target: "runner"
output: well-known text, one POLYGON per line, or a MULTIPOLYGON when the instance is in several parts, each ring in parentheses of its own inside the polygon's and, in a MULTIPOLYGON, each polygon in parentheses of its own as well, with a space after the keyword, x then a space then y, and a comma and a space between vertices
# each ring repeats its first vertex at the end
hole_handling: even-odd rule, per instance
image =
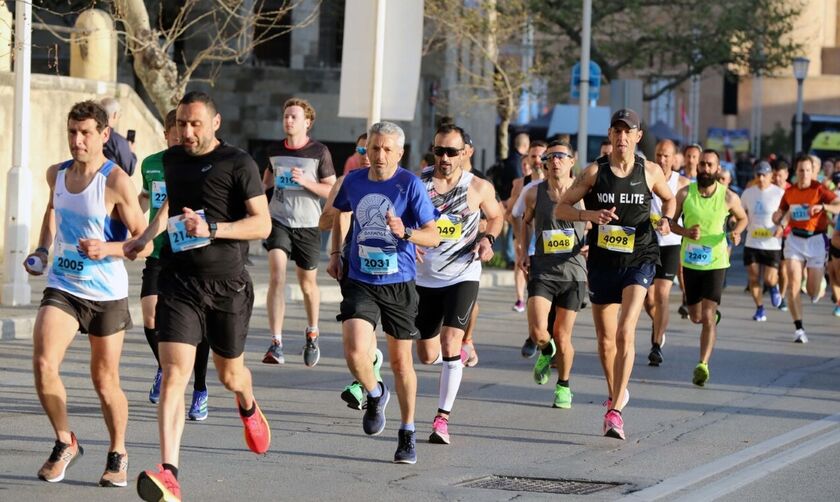
MULTIPOLYGON (((681 237, 675 233, 664 235, 656 233, 659 246, 660 262, 657 266, 652 287, 648 289, 645 299, 645 308, 652 321, 651 342, 651 349, 648 356, 649 366, 659 366, 664 360, 662 348, 665 342, 665 333, 668 327, 670 318, 669 305, 670 292, 679 271, 681 237)), ((672 141, 666 139, 657 143, 655 151, 656 161, 662 170, 663 174, 672 193, 676 193, 682 188, 689 184, 689 180, 673 170, 677 146, 672 141)), ((654 193, 651 200, 651 221, 654 226, 658 226, 658 222, 662 215, 662 200, 654 193)))
POLYGON ((702 151, 702 147, 695 143, 687 145, 683 150, 684 164, 684 171, 682 174, 692 182, 696 181, 697 172, 702 151))
POLYGON ((669 234, 669 223, 674 210, 674 200, 661 169, 655 164, 635 155, 636 146, 642 137, 639 117, 634 110, 620 109, 612 117, 608 135, 614 149, 609 157, 602 157, 588 166, 565 193, 555 212, 556 219, 567 221, 589 221, 599 226, 588 234, 588 286, 600 357, 608 388, 607 411, 604 417, 603 431, 606 436, 624 439, 622 411, 629 399, 627 388, 635 355, 635 331, 646 291, 652 281, 659 258, 658 246, 650 219, 650 200, 652 191, 663 200, 662 215, 658 229, 664 235, 669 234), (578 210, 573 205, 585 198, 587 210, 578 210))
POLYGON ((267 364, 283 364, 285 360, 282 339, 282 330, 285 313, 285 287, 287 262, 290 258, 296 262, 298 281, 303 294, 308 325, 305 330, 305 344, 302 351, 305 365, 309 367, 315 366, 320 358, 318 322, 320 303, 320 291, 317 284, 317 270, 321 246, 321 236, 318 226, 321 211, 320 198, 326 198, 336 179, 332 159, 325 145, 311 139, 308 134, 315 120, 315 110, 306 100, 293 98, 286 101, 283 108, 283 125, 286 137, 282 143, 273 146, 269 153, 271 167, 265 171, 263 181, 266 189, 274 187, 270 205, 273 231, 263 244, 268 253, 270 280, 267 296, 267 308, 272 341, 262 361, 267 364))
POLYGON ((163 248, 156 320, 159 334, 159 351, 163 373, 161 399, 158 409, 161 455, 161 465, 140 473, 137 483, 138 494, 146 501, 177 501, 181 499, 178 477, 180 443, 184 425, 184 392, 200 341, 206 337, 214 353, 214 361, 220 381, 232 392, 243 424, 246 446, 259 455, 269 450, 271 436, 269 425, 254 397, 250 370, 244 364, 244 348, 254 300, 252 283, 244 264, 243 241, 265 238, 271 230, 269 211, 256 164, 246 153, 215 138, 221 118, 211 97, 203 92, 188 92, 177 106, 177 127, 183 143, 164 152, 163 160, 167 199, 147 231, 137 241, 126 244, 127 251, 142 249, 166 227, 170 243, 163 248))
POLYGON ((721 315, 717 308, 720 304, 726 271, 730 264, 727 246, 726 221, 730 215, 735 218, 735 225, 728 238, 737 246, 740 242, 741 234, 747 226, 747 217, 737 195, 718 181, 721 169, 719 155, 715 150, 703 150, 698 166, 697 181, 681 189, 676 196, 677 208, 674 218, 673 231, 683 236, 681 251, 686 299, 691 321, 696 324, 701 324, 700 359, 693 372, 693 384, 703 387, 710 377, 708 365, 716 338, 716 326, 720 321, 721 315), (681 215, 683 223, 676 223, 681 215))
POLYGON ((803 323, 803 312, 799 286, 805 277, 807 293, 811 298, 812 303, 817 303, 820 299, 820 289, 824 274, 826 233, 828 226, 827 212, 840 213, 840 198, 813 178, 814 168, 812 159, 806 155, 799 155, 796 160, 796 183, 786 190, 777 211, 773 215, 773 222, 779 225, 784 216, 789 216, 792 233, 787 239, 784 250, 790 285, 788 292, 788 303, 795 328, 793 340, 797 343, 807 343, 808 339, 803 323))
MULTIPOLYGON (((530 336, 540 353, 534 367, 534 379, 537 384, 544 385, 550 378, 552 361, 557 353, 558 378, 554 393, 553 408, 571 408, 573 394, 570 389, 570 374, 574 357, 574 349, 571 342, 573 326, 586 294, 586 265, 584 255, 587 249, 584 240, 585 223, 581 222, 572 223, 555 219, 554 210, 557 203, 572 184, 571 170, 574 165, 575 159, 571 145, 563 141, 552 141, 542 159, 548 167, 547 180, 526 193, 522 239, 527 243, 530 239, 530 224, 537 236, 534 256, 524 256, 520 266, 528 272, 528 320, 530 336), (549 331, 549 312, 552 308, 556 313, 549 331)), ((583 210, 583 204, 577 203, 574 208, 583 210)))
POLYGON ((418 338, 419 334, 414 324, 417 313, 417 293, 415 289, 415 244, 435 248, 441 241, 435 224, 434 209, 419 178, 397 165, 404 152, 405 136, 401 128, 391 122, 380 122, 372 126, 369 132, 367 150, 372 167, 351 172, 345 179, 332 205, 341 212, 353 212, 354 217, 347 254, 347 279, 341 280, 344 275, 340 258, 341 240, 338 217, 334 221, 331 253, 328 273, 340 281, 343 298, 337 318, 342 324, 346 361, 353 376, 367 390, 366 409, 363 419, 363 429, 367 435, 379 435, 385 428, 385 408, 391 396, 387 386, 376 379, 370 349, 374 342, 374 329, 380 316, 388 340, 389 358, 395 378, 402 418, 394 460, 398 463, 416 463, 414 412, 416 393, 416 379, 412 358, 412 341, 418 338))
POLYGON ((425 364, 442 364, 439 386, 438 408, 429 439, 431 443, 450 444, 448 421, 462 378, 463 365, 467 362, 467 354, 462 350, 463 338, 477 298, 482 267, 481 262, 490 260, 493 256, 492 246, 503 225, 503 213, 492 184, 462 170, 466 143, 463 130, 459 127, 447 124, 437 129, 434 139, 435 166, 422 171, 421 180, 435 208, 436 226, 440 235, 441 244, 434 248, 417 248, 417 270, 416 287, 419 298, 416 326, 420 333, 417 347, 419 359, 425 364), (479 234, 480 212, 487 217, 486 233, 479 234))
POLYGON ((763 291, 760 275, 760 266, 764 265, 764 286, 770 288, 772 307, 779 307, 782 297, 778 285, 778 272, 781 262, 781 240, 785 225, 775 225, 772 219, 773 213, 778 206, 785 191, 771 182, 772 168, 768 162, 762 161, 756 166, 755 177, 757 183, 745 190, 741 198, 742 205, 749 218, 749 223, 743 257, 744 264, 747 269, 750 291, 756 306, 756 312, 753 317, 753 321, 762 322, 767 320, 766 312, 762 301, 763 291))
MULTIPOLYGON (((166 237, 161 235, 154 239, 154 247, 151 255, 147 257, 142 275, 141 304, 145 336, 158 364, 156 375, 149 393, 149 401, 156 405, 159 401, 162 376, 158 348, 157 331, 155 327, 155 315, 158 293, 158 281, 162 266, 159 259, 159 254, 166 237)), ((143 211, 150 210, 149 221, 153 220, 166 199, 166 188, 162 160, 165 150, 144 158, 141 167, 143 186, 139 201, 143 211)), ((209 345, 206 340, 202 340, 197 349, 194 371, 195 376, 192 400, 188 416, 189 420, 204 421, 208 415, 208 395, 206 385, 206 376, 209 353, 209 345)), ((165 118, 164 132, 168 148, 180 144, 180 134, 175 126, 176 110, 172 109, 165 118)))
MULTIPOLYGON (((782 311, 789 311, 786 298, 787 296, 787 289, 789 285, 788 276, 788 268, 785 263, 786 263, 784 252, 787 237, 790 235, 792 228, 788 219, 784 229, 781 244, 781 262, 779 278, 779 288, 782 299, 778 308, 782 311)), ((772 177, 772 183, 786 191, 792 185, 788 182, 789 176, 789 167, 786 161, 780 160, 770 164, 773 170, 772 177)))
POLYGON ((66 469, 84 453, 69 425, 66 391, 58 369, 77 331, 87 335, 91 347, 90 368, 93 385, 98 395, 110 439, 105 470, 99 481, 100 486, 126 486, 128 458, 125 445, 128 405, 120 384, 119 366, 125 330, 132 327, 128 306, 128 277, 123 263, 122 240, 126 239, 126 229, 136 236, 146 228, 134 187, 128 175, 102 153, 109 134, 107 112, 93 100, 74 104, 67 116, 67 137, 72 159, 47 168, 47 181, 51 192, 46 207, 37 248, 23 263, 30 275, 41 275, 49 262, 49 248, 55 252, 33 331, 33 364, 36 390, 42 406, 54 430, 56 439, 51 455, 38 472, 38 478, 50 482, 60 482, 65 478, 66 469))

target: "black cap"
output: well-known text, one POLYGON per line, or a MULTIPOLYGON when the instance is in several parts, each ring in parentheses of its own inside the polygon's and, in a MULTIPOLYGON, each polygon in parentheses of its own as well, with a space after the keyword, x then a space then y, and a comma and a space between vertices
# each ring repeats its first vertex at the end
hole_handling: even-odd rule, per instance
POLYGON ((466 132, 464 130, 463 137, 464 141, 466 145, 473 146, 473 142, 470 135, 466 132))
POLYGON ((632 129, 640 129, 640 120, 638 115, 633 109, 620 109, 613 114, 610 123, 610 127, 614 127, 617 122, 622 122, 632 129))
POLYGON ((772 172, 772 168, 768 161, 762 161, 757 164, 757 165, 755 169, 755 173, 758 174, 769 174, 772 172))

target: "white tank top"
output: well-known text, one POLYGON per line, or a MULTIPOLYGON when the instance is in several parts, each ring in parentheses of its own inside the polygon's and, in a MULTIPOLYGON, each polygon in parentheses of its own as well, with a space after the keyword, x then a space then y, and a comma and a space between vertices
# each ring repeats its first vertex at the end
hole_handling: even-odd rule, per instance
POLYGON ((82 254, 77 247, 80 238, 89 238, 103 240, 108 242, 125 240, 128 231, 122 223, 111 219, 105 208, 105 196, 107 176, 116 165, 108 160, 83 190, 77 194, 67 190, 65 180, 66 170, 73 164, 71 160, 61 165, 56 178, 53 201, 55 213, 56 233, 48 277, 47 287, 55 288, 78 297, 94 301, 109 301, 128 298, 128 276, 122 259, 110 257, 100 260, 93 260, 82 254))
MULTIPOLYGON (((667 246, 680 245, 681 243, 682 237, 672 232, 664 236, 656 232, 657 239, 660 247, 667 246)), ((654 225, 656 225, 661 216, 662 206, 662 201, 656 194, 652 192, 651 207, 651 220, 654 225)), ((676 196, 678 183, 680 176, 677 172, 672 172, 670 177, 667 182, 673 195, 676 196)))
POLYGON ((468 206, 467 195, 474 174, 463 172, 456 186, 446 193, 440 194, 435 190, 432 176, 434 167, 422 171, 421 178, 435 208, 436 225, 441 236, 441 244, 435 248, 427 248, 423 263, 417 263, 416 284, 423 287, 438 288, 467 281, 480 281, 482 268, 481 263, 473 253, 478 237, 478 229, 480 221, 480 211, 472 211, 468 206))

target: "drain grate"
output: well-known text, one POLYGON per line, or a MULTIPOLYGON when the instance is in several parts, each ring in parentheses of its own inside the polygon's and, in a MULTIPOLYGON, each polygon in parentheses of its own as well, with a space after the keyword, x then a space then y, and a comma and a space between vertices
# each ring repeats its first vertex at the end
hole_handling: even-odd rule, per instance
POLYGON ((463 483, 463 487, 528 492, 573 495, 586 495, 619 486, 623 483, 616 483, 581 480, 537 478, 492 475, 483 478, 463 483))

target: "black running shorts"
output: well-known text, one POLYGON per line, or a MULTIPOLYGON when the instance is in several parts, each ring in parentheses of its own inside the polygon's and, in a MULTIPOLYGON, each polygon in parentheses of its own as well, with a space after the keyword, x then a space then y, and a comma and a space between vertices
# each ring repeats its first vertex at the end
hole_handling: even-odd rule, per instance
POLYGON ((556 308, 560 308, 571 311, 578 312, 584 302, 587 289, 584 281, 570 281, 552 280, 542 276, 529 279, 528 286, 528 293, 529 297, 533 297, 538 296, 546 299, 552 303, 552 311, 556 308))
POLYGON ((337 321, 341 322, 351 319, 363 319, 376 328, 377 320, 381 318, 383 331, 396 339, 403 340, 411 340, 419 338, 419 332, 415 326, 418 309, 418 297, 414 281, 381 285, 372 285, 346 277, 340 284, 343 298, 340 305, 340 312, 336 317, 337 321))
POLYGON ((727 269, 701 270, 696 270, 685 267, 683 269, 684 290, 686 298, 686 305, 690 306, 699 303, 703 300, 710 300, 720 304, 727 269))
POLYGON ((782 257, 782 250, 767 250, 745 247, 743 251, 743 262, 745 267, 755 263, 779 269, 782 257))
POLYGON ((680 253, 681 245, 676 245, 662 246, 659 248, 661 265, 657 265, 654 277, 654 279, 663 279, 673 282, 678 272, 680 264, 680 253))
POLYGON ((162 264, 158 258, 148 257, 145 262, 145 266, 142 272, 141 298, 158 295, 158 279, 162 268, 162 264))
POLYGON ((416 287, 419 298, 418 314, 415 324, 420 333, 420 339, 431 339, 438 335, 442 326, 452 327, 461 330, 465 330, 468 323, 477 298, 479 286, 479 281, 464 281, 449 286, 438 288, 416 287))
POLYGON ((133 327, 129 311, 127 298, 109 301, 94 301, 78 297, 58 289, 49 287, 44 290, 40 306, 45 307, 49 306, 58 308, 77 319, 80 333, 99 337, 112 335, 133 327))
POLYGON ((637 285, 643 286, 646 290, 651 285, 655 272, 656 265, 652 263, 645 263, 636 267, 628 267, 588 266, 588 283, 590 300, 593 305, 621 304, 623 290, 627 287, 637 285))
POLYGON ((268 238, 263 241, 263 247, 268 251, 275 249, 282 249, 289 258, 294 261, 299 268, 306 270, 313 270, 317 268, 319 262, 321 246, 321 234, 318 227, 306 228, 290 228, 272 219, 272 229, 268 238))

